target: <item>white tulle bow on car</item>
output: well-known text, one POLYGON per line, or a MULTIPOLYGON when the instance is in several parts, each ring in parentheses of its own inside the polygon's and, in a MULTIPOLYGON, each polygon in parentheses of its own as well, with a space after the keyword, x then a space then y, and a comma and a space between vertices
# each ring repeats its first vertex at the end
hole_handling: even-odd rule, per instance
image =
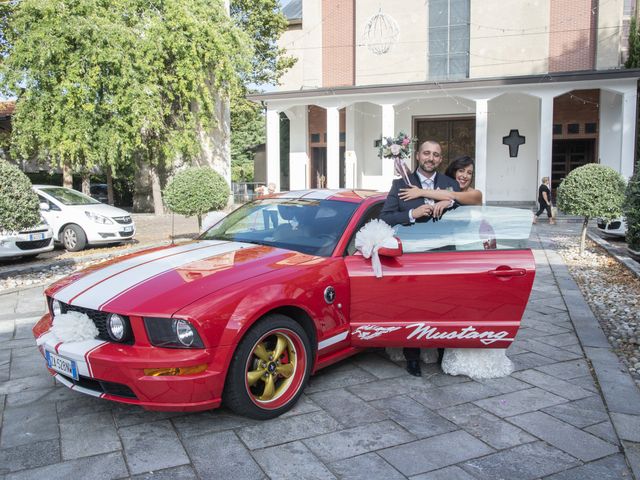
POLYGON ((54 316, 51 332, 58 338, 60 342, 80 342, 86 340, 94 339, 99 333, 99 332, 92 320, 86 314, 74 311, 54 316))
POLYGON ((379 278, 382 277, 382 268, 378 252, 380 248, 398 248, 398 241, 394 236, 394 231, 386 222, 375 219, 369 222, 365 225, 356 233, 355 246, 362 254, 366 259, 371 258, 372 266, 375 276, 379 278))

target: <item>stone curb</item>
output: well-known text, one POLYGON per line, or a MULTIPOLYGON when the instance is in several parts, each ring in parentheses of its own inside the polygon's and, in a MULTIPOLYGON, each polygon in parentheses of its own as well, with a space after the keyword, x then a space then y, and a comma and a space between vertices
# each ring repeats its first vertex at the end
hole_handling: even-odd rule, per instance
POLYGON ((588 230, 587 235, 592 241, 607 251, 608 254, 614 258, 620 263, 629 269, 636 277, 640 279, 640 264, 627 255, 619 253, 612 248, 611 244, 597 234, 588 230))
POLYGON ((555 251, 553 243, 545 237, 540 239, 550 266, 568 310, 569 315, 586 357, 592 366, 616 433, 621 441, 625 456, 636 479, 640 479, 640 443, 637 434, 629 434, 629 423, 640 425, 640 391, 622 363, 614 353, 599 323, 570 274, 568 268, 559 254, 555 251))

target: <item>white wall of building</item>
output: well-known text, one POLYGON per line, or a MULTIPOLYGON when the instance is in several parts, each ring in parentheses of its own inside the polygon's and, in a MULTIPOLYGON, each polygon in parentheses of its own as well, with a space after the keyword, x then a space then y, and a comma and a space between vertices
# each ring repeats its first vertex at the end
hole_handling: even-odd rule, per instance
POLYGON ((599 144, 598 148, 599 162, 603 165, 609 166, 619 171, 621 166, 620 162, 621 156, 622 130, 622 95, 603 89, 600 91, 599 114, 600 112, 599 126, 599 144))
POLYGON ((306 105, 293 107, 285 112, 290 121, 290 141, 289 168, 290 190, 297 190, 307 188, 307 174, 309 166, 308 137, 308 110, 306 105))
POLYGON ((357 0, 356 5, 355 32, 356 36, 356 85, 363 85, 416 82, 427 80, 427 44, 428 36, 426 4, 424 0, 404 0, 400 3, 393 0, 357 0), (399 28, 399 35, 397 43, 386 54, 376 55, 364 44, 363 33, 366 22, 381 9, 385 15, 391 16, 397 23, 399 28))
POLYGON ((298 25, 293 25, 283 33, 278 42, 279 47, 286 49, 288 55, 292 55, 298 59, 295 65, 282 76, 278 90, 286 91, 293 90, 322 88, 322 2, 318 0, 303 0, 303 19, 302 28, 298 25))
POLYGON ((622 30, 622 20, 623 16, 624 0, 600 0, 597 15, 596 69, 603 69, 618 68, 621 63, 620 53, 622 30))
POLYGON ((517 2, 507 2, 496 0, 471 1, 470 20, 470 78, 480 78, 516 75, 528 75, 546 73, 548 68, 549 36, 548 32, 550 11, 549 0, 521 0, 517 2))
POLYGON ((506 94, 489 101, 488 106, 487 190, 484 194, 486 202, 529 202, 536 197, 535 192, 538 185, 538 173, 537 169, 538 159, 539 98, 521 94, 506 94), (520 145, 517 158, 509 158, 509 147, 502 144, 502 137, 509 135, 510 129, 518 129, 520 135, 525 136, 525 144, 520 145))

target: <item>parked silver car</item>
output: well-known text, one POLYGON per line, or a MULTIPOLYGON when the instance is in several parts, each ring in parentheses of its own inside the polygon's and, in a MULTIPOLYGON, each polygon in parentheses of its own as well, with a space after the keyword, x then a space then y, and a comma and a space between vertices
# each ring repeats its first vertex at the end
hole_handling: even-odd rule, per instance
POLYGON ((623 216, 618 218, 607 222, 601 219, 597 219, 597 227, 599 231, 605 235, 612 236, 621 237, 625 237, 627 232, 627 225, 626 220, 623 216))

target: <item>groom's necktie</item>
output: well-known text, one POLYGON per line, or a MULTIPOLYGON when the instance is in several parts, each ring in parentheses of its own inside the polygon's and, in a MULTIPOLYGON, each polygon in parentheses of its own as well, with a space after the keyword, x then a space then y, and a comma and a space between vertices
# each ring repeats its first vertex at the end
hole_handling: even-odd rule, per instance
MULTIPOLYGON (((424 189, 429 190, 433 190, 434 186, 434 182, 433 178, 425 178, 422 183, 423 190, 424 189)), ((432 205, 435 203, 433 199, 428 198, 424 198, 424 200, 425 204, 429 204, 432 205)))

